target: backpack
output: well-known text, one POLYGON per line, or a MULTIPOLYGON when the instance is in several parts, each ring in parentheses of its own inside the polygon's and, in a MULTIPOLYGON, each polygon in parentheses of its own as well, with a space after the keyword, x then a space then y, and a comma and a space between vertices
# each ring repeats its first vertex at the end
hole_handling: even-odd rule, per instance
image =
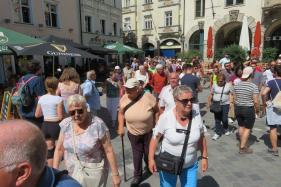
POLYGON ((26 107, 31 105, 33 100, 33 98, 30 93, 30 91, 28 85, 29 82, 37 76, 32 76, 26 81, 24 81, 24 78, 21 78, 21 80, 17 85, 16 89, 12 96, 12 104, 18 106, 24 106, 26 107))
POLYGON ((275 97, 272 101, 273 105, 273 107, 279 111, 281 111, 281 91, 279 86, 278 85, 277 81, 275 79, 274 82, 275 82, 277 87, 279 91, 275 97))

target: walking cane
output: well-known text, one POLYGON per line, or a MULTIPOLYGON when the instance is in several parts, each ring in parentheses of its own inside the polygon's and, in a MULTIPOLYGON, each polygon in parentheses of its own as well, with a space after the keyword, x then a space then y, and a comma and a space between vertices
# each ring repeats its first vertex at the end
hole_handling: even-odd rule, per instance
POLYGON ((121 136, 122 148, 123 163, 124 177, 124 181, 126 182, 127 181, 126 177, 126 173, 125 158, 125 154, 124 145, 124 141, 123 136, 121 136))

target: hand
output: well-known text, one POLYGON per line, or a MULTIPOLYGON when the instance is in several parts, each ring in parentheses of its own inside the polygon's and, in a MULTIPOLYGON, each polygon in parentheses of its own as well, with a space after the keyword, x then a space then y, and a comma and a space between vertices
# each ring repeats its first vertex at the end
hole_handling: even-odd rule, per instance
POLYGON ((124 136, 125 132, 125 131, 124 127, 119 127, 117 132, 120 137, 124 136))
POLYGON ((150 160, 149 161, 149 169, 152 174, 158 171, 157 170, 156 164, 154 159, 150 160))
POLYGON ((112 176, 112 183, 114 187, 119 187, 121 183, 121 178, 118 174, 118 176, 112 176))
POLYGON ((202 169, 203 174, 205 174, 206 170, 207 172, 208 166, 208 160, 206 159, 202 159, 201 167, 202 169))

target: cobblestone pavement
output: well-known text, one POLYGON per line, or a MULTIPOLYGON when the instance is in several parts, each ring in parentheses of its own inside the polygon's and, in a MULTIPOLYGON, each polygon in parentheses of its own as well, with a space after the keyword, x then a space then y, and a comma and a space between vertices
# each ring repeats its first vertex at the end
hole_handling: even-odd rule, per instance
MULTIPOLYGON (((206 135, 208 143, 209 169, 204 176, 201 173, 201 169, 198 170, 198 187, 281 187, 281 178, 279 173, 281 166, 280 157, 275 157, 268 153, 267 152, 267 145, 269 145, 269 140, 266 132, 265 119, 257 119, 250 139, 251 148, 253 148, 254 153, 250 155, 239 155, 235 133, 228 136, 223 136, 216 141, 210 140, 213 133, 214 121, 213 116, 210 112, 206 112, 206 107, 205 107, 209 90, 207 89, 198 95, 202 107, 201 110, 206 125, 210 127, 206 135)), ((132 153, 128 138, 126 136, 124 140, 125 144, 125 152, 126 162, 127 178, 130 179, 126 182, 122 181, 122 186, 130 186, 130 184, 133 174, 132 153)), ((124 181, 123 174, 122 151, 121 141, 120 137, 117 136, 114 130, 111 130, 112 137, 112 141, 119 165, 119 170, 124 181)), ((157 174, 144 179, 140 186, 145 187, 152 187, 159 186, 159 178, 157 174)), ((106 110, 104 107, 102 117, 108 124, 108 115, 106 114, 106 110)), ((233 132, 236 128, 237 124, 235 121, 232 125, 233 132)), ((105 106, 105 99, 103 95, 102 106, 105 106)), ((112 186, 109 183, 108 186, 112 186)))

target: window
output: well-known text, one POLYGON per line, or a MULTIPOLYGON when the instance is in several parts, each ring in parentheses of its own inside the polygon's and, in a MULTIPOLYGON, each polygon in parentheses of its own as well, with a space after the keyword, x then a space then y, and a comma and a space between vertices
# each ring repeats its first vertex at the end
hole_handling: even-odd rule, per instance
POLYGON ((148 29, 146 30, 151 29, 152 29, 152 15, 148 15, 144 16, 144 29, 148 29))
POLYGON ((57 5, 52 4, 48 3, 46 3, 45 6, 45 22, 47 26, 52 27, 58 27, 57 16, 57 5))
POLYGON ((152 2, 152 0, 144 0, 144 4, 151 4, 152 2))
POLYGON ((166 12, 165 13, 165 26, 172 26, 172 11, 168 11, 166 12))
POLYGON ((85 16, 85 31, 88 32, 92 32, 91 23, 91 17, 89 16, 85 16))
POLYGON ((117 34, 117 23, 113 23, 113 35, 116 36, 117 34))
POLYGON ((116 0, 113 0, 113 7, 117 8, 116 7, 116 0))
POLYGON ((226 0, 226 6, 230 6, 234 5, 243 4, 244 2, 244 0, 226 0))
POLYGON ((126 17, 125 19, 124 17, 124 31, 128 31, 131 30, 131 21, 130 17, 126 17))
POLYGON ((204 17, 205 11, 205 0, 195 0, 195 17, 204 17))
POLYGON ((15 18, 15 22, 26 23, 31 23, 31 5, 30 0, 14 0, 13 3, 14 12, 15 18))
POLYGON ((125 0, 125 7, 129 7, 130 5, 130 0, 125 0))
POLYGON ((100 20, 101 29, 101 33, 104 34, 106 33, 105 26, 105 20, 100 20))

